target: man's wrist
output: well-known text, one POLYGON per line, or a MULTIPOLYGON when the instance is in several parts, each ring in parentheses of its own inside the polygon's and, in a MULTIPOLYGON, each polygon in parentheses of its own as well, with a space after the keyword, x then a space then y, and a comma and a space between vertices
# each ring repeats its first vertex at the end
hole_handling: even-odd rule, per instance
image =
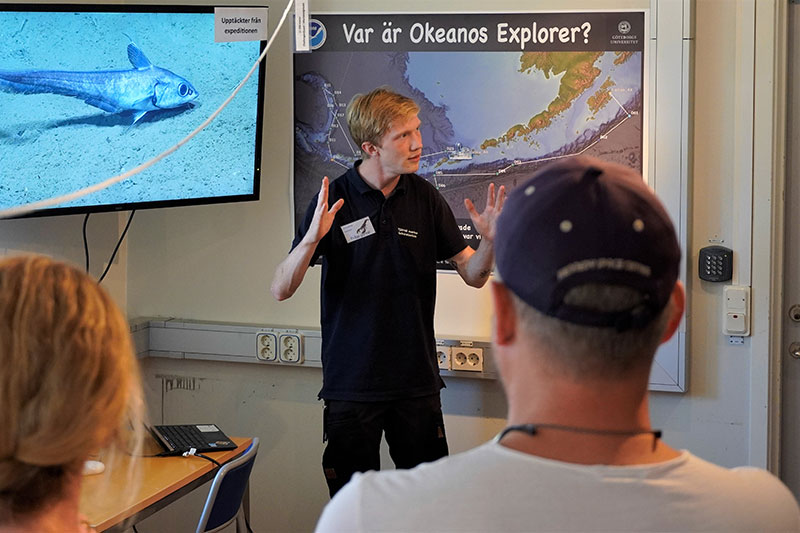
POLYGON ((480 244, 479 242, 479 247, 483 247, 484 249, 493 250, 493 238, 488 238, 482 235, 481 234, 480 244))
POLYGON ((301 240, 298 246, 302 246, 315 248, 322 239, 325 236, 323 235, 316 239, 311 234, 311 232, 307 232, 301 240))

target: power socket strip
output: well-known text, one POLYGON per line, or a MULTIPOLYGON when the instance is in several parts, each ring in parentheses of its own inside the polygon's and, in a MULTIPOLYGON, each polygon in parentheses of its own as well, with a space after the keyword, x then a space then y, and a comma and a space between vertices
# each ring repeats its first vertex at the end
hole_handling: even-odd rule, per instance
POLYGON ((277 348, 278 340, 276 333, 266 332, 256 334, 256 356, 259 360, 267 362, 274 362, 278 360, 278 352, 277 348))
POLYGON ((471 347, 457 346, 452 348, 452 355, 451 360, 452 370, 457 371, 483 372, 484 360, 483 348, 471 347))
POLYGON ((278 340, 278 346, 279 360, 284 363, 297 364, 301 364, 304 360, 303 346, 302 344, 303 336, 298 333, 280 333, 278 340))
MULTIPOLYGON (((288 326, 205 322, 175 318, 160 318, 156 319, 140 318, 131 322, 131 332, 135 342, 137 357, 171 358, 242 363, 261 365, 278 365, 321 369, 322 341, 319 329, 304 329, 288 326)), ((495 380, 498 376, 492 356, 491 343, 486 339, 445 336, 434 339, 435 363, 444 377, 450 378, 495 380), (454 357, 457 352, 462 354, 454 364, 454 357), (483 356, 483 370, 480 371, 481 356, 483 356), (447 357, 450 353, 449 367, 447 357)))

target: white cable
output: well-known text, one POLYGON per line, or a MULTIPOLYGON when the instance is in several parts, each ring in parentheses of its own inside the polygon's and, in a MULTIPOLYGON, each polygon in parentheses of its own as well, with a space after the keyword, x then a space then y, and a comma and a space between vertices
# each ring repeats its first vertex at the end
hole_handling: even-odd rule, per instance
POLYGON ((273 42, 283 25, 295 0, 290 0, 275 30, 269 39, 265 48, 247 74, 239 83, 228 98, 201 124, 193 131, 170 148, 151 159, 128 171, 101 182, 67 194, 11 208, 0 210, 0 219, 21 216, 43 208, 67 202, 107 188, 143 171, 171 154, 186 143, 211 123, 238 93, 254 72, 269 50, 273 42))

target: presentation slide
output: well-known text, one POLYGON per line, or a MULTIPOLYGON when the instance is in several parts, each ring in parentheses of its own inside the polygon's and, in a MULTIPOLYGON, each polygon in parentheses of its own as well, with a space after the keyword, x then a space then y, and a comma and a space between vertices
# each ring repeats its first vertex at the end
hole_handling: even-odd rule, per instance
POLYGON ((344 112, 351 97, 385 84, 414 99, 420 105, 421 132, 424 146, 418 174, 436 186, 451 207, 467 241, 476 248, 480 237, 474 230, 462 200, 469 197, 482 210, 489 182, 511 189, 547 162, 584 153, 622 163, 642 172, 645 35, 645 14, 641 11, 494 14, 311 15, 311 53, 294 54, 295 133, 294 156, 295 224, 299 223, 323 176, 339 177, 360 158, 360 150, 349 136, 344 112))

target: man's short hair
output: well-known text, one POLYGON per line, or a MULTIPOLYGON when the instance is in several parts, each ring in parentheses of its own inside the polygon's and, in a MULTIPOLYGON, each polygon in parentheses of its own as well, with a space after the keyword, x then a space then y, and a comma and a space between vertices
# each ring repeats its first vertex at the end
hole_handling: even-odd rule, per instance
MULTIPOLYGON (((641 328, 618 331, 612 327, 596 327, 577 324, 552 317, 538 311, 511 293, 520 329, 536 342, 550 362, 564 374, 576 378, 585 378, 589 377, 611 379, 622 377, 637 369, 648 368, 661 341, 670 313, 671 308, 669 304, 649 323, 641 328)), ((572 288, 565 297, 573 306, 598 309, 605 312, 623 309, 639 303, 643 295, 638 291, 625 287, 609 285, 586 284, 572 288)))
MULTIPOLYGON (((390 87, 384 86, 375 89, 365 94, 356 94, 349 103, 346 112, 346 118, 351 136, 359 148, 366 141, 380 147, 381 138, 388 131, 395 120, 407 118, 419 113, 419 107, 412 99, 394 92, 390 87)), ((369 157, 366 153, 363 157, 369 157)))
POLYGON ((512 191, 498 220, 495 240, 496 272, 515 298, 515 305, 525 327, 538 338, 543 337, 552 352, 564 355, 578 372, 621 374, 654 354, 663 333, 668 315, 666 310, 678 277, 681 256, 677 237, 666 210, 638 173, 628 167, 577 155, 542 168, 527 181, 512 191))

